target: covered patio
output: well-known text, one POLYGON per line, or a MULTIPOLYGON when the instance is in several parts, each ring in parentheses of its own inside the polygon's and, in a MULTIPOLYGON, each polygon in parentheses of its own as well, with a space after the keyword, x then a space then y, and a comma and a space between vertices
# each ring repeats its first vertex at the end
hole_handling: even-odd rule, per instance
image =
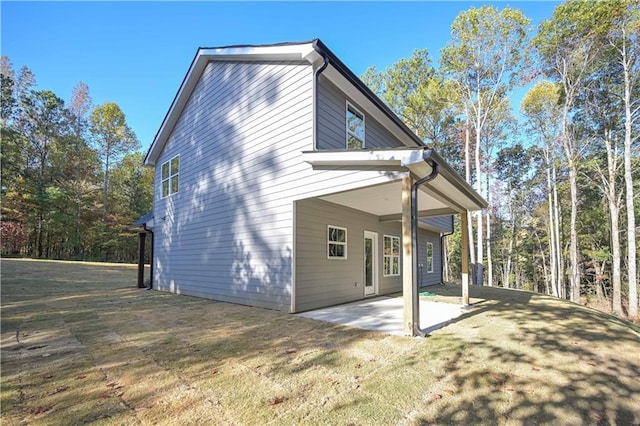
MULTIPOLYGON (((304 312, 296 315, 316 320, 340 324, 352 327, 400 336, 406 335, 403 325, 404 313, 404 302, 402 297, 379 296, 377 297, 340 305, 304 312)), ((466 311, 465 307, 459 305, 419 300, 419 328, 425 335, 445 326, 466 311)))
MULTIPOLYGON (((402 259, 411 259, 402 263, 402 318, 397 318, 399 310, 384 312, 389 320, 399 321, 404 335, 425 336, 430 327, 440 322, 433 312, 422 306, 419 295, 417 247, 418 227, 424 226, 420 219, 444 215, 457 214, 461 215, 462 257, 460 268, 462 277, 462 306, 457 308, 469 307, 469 212, 487 208, 487 203, 435 150, 425 147, 412 148, 402 148, 362 150, 310 151, 303 153, 303 160, 311 165, 313 170, 336 171, 336 179, 343 172, 348 170, 371 171, 377 174, 376 184, 361 186, 338 192, 318 195, 321 199, 375 215, 382 221, 399 221, 402 226, 402 259)), ((368 306, 369 300, 354 303, 351 308, 373 309, 398 302, 382 301, 368 306)), ((325 311, 337 315, 342 315, 339 305, 336 311, 325 311)), ((457 311, 446 315, 454 315, 457 311)))

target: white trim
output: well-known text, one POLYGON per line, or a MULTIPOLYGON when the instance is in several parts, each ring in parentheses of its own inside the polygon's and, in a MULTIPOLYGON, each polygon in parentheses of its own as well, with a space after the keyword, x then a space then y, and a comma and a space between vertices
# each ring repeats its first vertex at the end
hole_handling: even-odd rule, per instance
POLYGON ((302 152, 302 160, 312 165, 317 166, 363 165, 366 166, 392 166, 405 167, 422 162, 423 148, 408 149, 406 148, 398 149, 362 150, 318 151, 310 151, 302 152))
POLYGON ((291 272, 290 309, 290 313, 296 313, 296 261, 297 257, 296 253, 297 233, 297 202, 293 200, 292 212, 293 210, 292 225, 292 253, 291 272))
POLYGON ((348 235, 347 228, 342 227, 328 224, 327 227, 327 238, 326 242, 327 258, 329 260, 347 260, 348 250, 347 251, 348 243, 348 235), (344 243, 340 242, 330 241, 329 237, 330 233, 330 228, 339 229, 344 231, 345 235, 345 239, 344 243), (340 257, 341 256, 330 256, 329 250, 329 246, 331 243, 344 246, 344 256, 340 257))
POLYGON ((180 154, 176 154, 168 160, 164 162, 160 165, 160 177, 161 183, 160 188, 161 198, 166 198, 172 196, 180 191, 179 184, 180 186, 180 173, 181 165, 180 154), (172 173, 171 164, 175 158, 178 158, 178 169, 177 173, 172 173), (174 177, 178 176, 178 189, 174 192, 172 192, 172 182, 174 177), (163 176, 163 170, 164 165, 168 165, 168 177, 165 179, 163 176), (167 195, 164 195, 163 185, 166 180, 168 187, 167 195))
POLYGON ((364 261, 364 251, 365 245, 363 245, 363 272, 364 276, 363 285, 363 291, 365 297, 377 295, 379 292, 379 274, 378 233, 373 231, 369 231, 365 230, 363 240, 369 238, 373 240, 372 249, 372 277, 373 291, 367 295, 366 278, 366 264, 364 261))
POLYGON ((401 244, 400 237, 392 235, 383 234, 383 253, 382 257, 383 261, 383 277, 392 277, 401 275, 401 267, 400 263, 401 255, 401 244), (394 259, 393 250, 393 239, 398 239, 398 273, 393 275, 393 257, 394 259), (385 252, 385 238, 391 238, 391 245, 392 251, 391 255, 386 255, 385 252), (384 267, 384 260, 386 256, 390 257, 391 274, 387 274, 384 267))
POLYGON ((349 137, 351 136, 360 141, 361 139, 362 145, 359 149, 366 149, 366 143, 365 141, 366 137, 366 129, 365 114, 363 113, 356 107, 350 102, 346 99, 345 118, 345 149, 355 149, 348 146, 349 137), (347 118, 351 108, 353 114, 361 117, 362 121, 363 133, 362 139, 357 135, 350 131, 348 124, 348 119, 347 118))

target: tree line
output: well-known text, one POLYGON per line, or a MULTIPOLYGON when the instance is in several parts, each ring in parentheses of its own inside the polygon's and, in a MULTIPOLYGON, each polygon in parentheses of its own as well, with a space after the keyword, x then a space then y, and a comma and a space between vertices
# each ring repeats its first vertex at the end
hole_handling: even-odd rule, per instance
POLYGON ((66 102, 52 91, 38 89, 34 74, 25 65, 16 72, 9 58, 3 56, 0 63, 1 79, 1 186, 2 202, 0 231, 2 255, 43 258, 129 262, 137 260, 136 234, 128 228, 134 221, 151 210, 153 193, 153 169, 143 167, 143 157, 137 137, 126 121, 125 114, 115 102, 94 106, 87 85, 81 82, 74 87, 71 98, 66 102))
MULTIPOLYGON (((570 0, 556 7, 552 16, 535 28, 521 10, 508 7, 498 9, 492 6, 473 7, 457 15, 451 27, 451 39, 442 50, 437 68, 426 49, 417 49, 409 59, 401 59, 385 70, 367 69, 361 79, 399 115, 425 143, 437 149, 489 203, 490 208, 469 217, 472 275, 474 284, 527 289, 579 302, 592 301, 608 304, 613 313, 638 319, 637 231, 635 217, 640 211, 638 200, 640 167, 638 140, 640 133, 640 14, 638 0, 597 1, 570 0), (516 90, 527 90, 520 104, 514 107, 520 112, 515 118, 511 101, 516 90)), ((452 274, 460 263, 460 226, 448 249, 452 274)))

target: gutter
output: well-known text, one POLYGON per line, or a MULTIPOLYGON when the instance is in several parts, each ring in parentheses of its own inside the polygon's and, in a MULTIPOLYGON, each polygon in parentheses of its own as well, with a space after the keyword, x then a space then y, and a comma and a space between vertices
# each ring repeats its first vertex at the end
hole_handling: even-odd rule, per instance
POLYGON ((452 231, 447 233, 441 234, 440 237, 441 262, 440 272, 441 278, 441 284, 445 285, 444 284, 444 269, 442 263, 445 255, 443 242, 445 237, 452 235, 454 232, 454 220, 452 215, 451 217, 452 227, 452 231))
POLYGON ((389 107, 359 79, 320 39, 315 39, 313 42, 314 49, 327 60, 331 59, 331 65, 347 79, 352 84, 357 88, 393 122, 401 129, 415 142, 417 146, 421 147, 425 146, 424 142, 413 132, 408 127, 389 107))
POLYGON ((153 231, 149 227, 148 229, 145 222, 143 225, 143 229, 148 233, 150 233, 151 237, 151 244, 150 255, 151 259, 150 266, 150 283, 149 290, 153 289, 154 266, 154 235, 153 231))
POLYGON ((417 265, 418 261, 418 199, 417 195, 419 187, 436 178, 439 173, 439 165, 434 157, 435 151, 432 149, 425 149, 423 152, 423 160, 432 167, 432 171, 429 175, 424 177, 413 183, 411 191, 411 222, 412 244, 412 291, 414 295, 412 310, 412 323, 414 335, 424 337, 428 336, 420 328, 419 301, 419 289, 417 265))
POLYGON ((321 43, 318 39, 314 39, 312 46, 313 48, 323 59, 323 64, 314 71, 313 90, 313 124, 312 128, 313 136, 313 151, 317 150, 317 144, 318 136, 317 127, 318 98, 317 94, 318 92, 319 76, 328 66, 330 62, 329 58, 325 51, 322 47, 318 45, 319 41, 321 43))

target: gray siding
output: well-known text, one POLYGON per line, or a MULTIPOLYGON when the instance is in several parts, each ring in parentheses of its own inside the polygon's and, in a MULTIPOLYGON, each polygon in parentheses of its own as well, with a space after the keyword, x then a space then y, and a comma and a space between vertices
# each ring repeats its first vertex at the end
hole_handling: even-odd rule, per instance
POLYGON ((215 62, 208 65, 187 104, 157 162, 155 178, 155 286, 161 290, 268 308, 289 310, 292 275, 292 232, 293 210, 291 198, 278 195, 295 177, 288 176, 292 170, 289 166, 302 150, 311 146, 312 130, 312 73, 309 64, 285 63, 253 63, 215 62), (162 199, 160 164, 180 154, 180 188, 178 193, 162 199))
MULTIPOLYGON (((388 235, 401 237, 401 222, 380 222, 376 216, 318 199, 297 201, 296 209, 296 311, 300 312, 321 307, 363 299, 364 295, 363 279, 364 273, 363 259, 364 231, 378 232, 378 263, 379 295, 402 291, 402 276, 384 277, 383 270, 383 235, 388 235), (327 228, 329 224, 347 229, 347 259, 327 259, 327 228)), ((434 272, 429 274, 425 273, 420 276, 422 285, 436 284, 440 282, 440 246, 439 235, 425 230, 419 230, 420 263, 426 264, 426 241, 434 243, 434 272)))
POLYGON ((334 149, 346 149, 346 104, 347 100, 357 109, 365 115, 365 148, 385 148, 400 147, 405 146, 394 137, 379 123, 366 113, 361 106, 354 102, 324 77, 320 74, 318 92, 318 116, 317 120, 318 132, 317 150, 334 149))
POLYGON ((453 215, 447 215, 445 216, 438 216, 426 218, 421 220, 424 222, 435 230, 437 230, 443 233, 453 232, 453 215))
MULTIPOLYGON (((218 61, 207 65, 156 163, 154 203, 154 286, 160 290, 279 310, 290 311, 294 269, 297 277, 296 294, 302 294, 300 310, 363 298, 362 275, 362 249, 364 228, 379 233, 379 268, 382 268, 382 238, 385 233, 400 236, 400 223, 380 223, 377 217, 320 201, 297 203, 296 220, 302 220, 294 247, 294 204, 300 200, 385 182, 397 178, 386 172, 368 171, 316 171, 301 159, 302 152, 313 149, 313 74, 310 64, 289 62, 265 63, 218 61), (350 258, 341 266, 335 260, 326 265, 326 223, 343 226, 341 220, 348 220, 350 258), (161 164, 180 154, 180 188, 178 193, 162 199, 161 188, 161 164), (331 221, 306 208, 328 204, 334 207, 325 213, 331 221), (318 248, 325 263, 316 262, 318 248), (335 215, 338 208, 345 210, 343 215, 335 215), (322 222, 319 235, 315 226, 322 222)), ((367 146, 378 140, 382 146, 394 146, 389 135, 376 130, 376 124, 367 119, 367 146)), ((378 291, 382 294, 401 290, 400 277, 385 278, 380 270, 378 291)), ((344 145, 345 106, 342 98, 337 124, 343 128, 340 140, 344 145)))
POLYGON ((442 283, 441 282, 441 254, 441 243, 439 234, 421 229, 418 235, 418 278, 420 286, 428 286, 442 283), (428 272, 427 265, 427 243, 433 243, 433 268, 432 272, 428 272))

